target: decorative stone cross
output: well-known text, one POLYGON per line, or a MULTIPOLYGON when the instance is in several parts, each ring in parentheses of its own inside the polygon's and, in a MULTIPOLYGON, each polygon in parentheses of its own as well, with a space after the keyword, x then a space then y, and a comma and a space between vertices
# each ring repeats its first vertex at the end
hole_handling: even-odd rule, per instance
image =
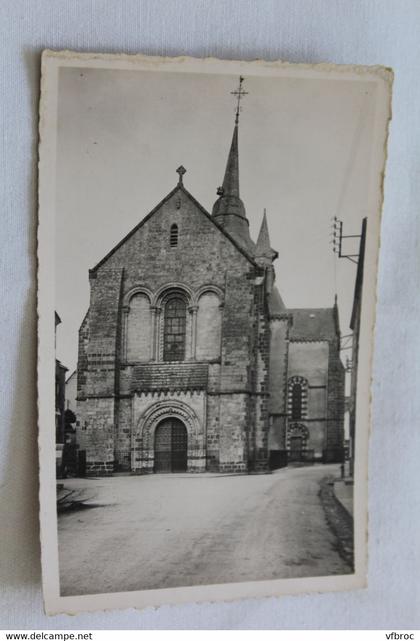
POLYGON ((179 184, 182 184, 183 182, 183 176, 186 172, 186 170, 182 165, 178 167, 176 171, 179 175, 179 184))

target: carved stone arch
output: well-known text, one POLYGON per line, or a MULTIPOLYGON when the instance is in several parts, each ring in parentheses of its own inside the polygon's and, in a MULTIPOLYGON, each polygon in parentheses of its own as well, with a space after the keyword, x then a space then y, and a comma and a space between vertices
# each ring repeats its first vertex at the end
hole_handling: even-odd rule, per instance
POLYGON ((215 293, 218 297, 222 306, 224 302, 224 293, 222 289, 215 285, 211 284, 205 284, 198 289, 194 292, 192 300, 192 304, 197 305, 201 296, 206 293, 211 292, 215 293))
POLYGON ((161 308, 162 304, 166 297, 172 293, 178 292, 184 295, 188 304, 191 304, 193 297, 193 290, 187 285, 183 283, 179 282, 168 282, 160 287, 154 294, 152 301, 152 306, 156 307, 161 308))
POLYGON ((183 283, 172 281, 160 287, 154 294, 152 304, 152 309, 155 315, 155 342, 154 351, 156 360, 160 361, 164 360, 192 360, 194 352, 193 348, 194 342, 195 320, 195 315, 196 307, 190 304, 194 293, 191 288, 183 283), (184 337, 183 348, 180 348, 178 356, 171 359, 171 350, 166 347, 168 344, 165 338, 168 334, 165 331, 165 311, 166 303, 176 297, 181 297, 185 305, 186 313, 184 327, 185 332, 184 337), (169 352, 169 359, 167 355, 169 352))
POLYGON ((309 437, 309 432, 308 428, 304 424, 296 422, 289 422, 287 427, 286 440, 286 448, 290 449, 291 444, 290 442, 292 437, 302 437, 302 447, 304 450, 307 446, 307 444, 309 437))
POLYGON ((154 437, 157 426, 167 418, 177 418, 184 424, 188 435, 188 469, 196 466, 198 458, 202 457, 205 467, 205 458, 203 438, 203 428, 197 415, 193 409, 184 402, 174 399, 164 399, 156 402, 141 415, 133 431, 131 447, 132 457, 132 468, 133 472, 145 473, 153 471, 154 463, 154 437))
POLYGON ((130 303, 131 298, 137 294, 141 294, 145 295, 148 299, 150 304, 152 303, 153 295, 152 291, 148 288, 144 286, 135 286, 126 293, 123 298, 123 307, 128 307, 130 303))
POLYGON ((294 376, 290 378, 289 379, 288 383, 290 388, 293 384, 298 383, 302 385, 302 387, 306 387, 308 386, 308 382, 307 379, 301 376, 294 376))

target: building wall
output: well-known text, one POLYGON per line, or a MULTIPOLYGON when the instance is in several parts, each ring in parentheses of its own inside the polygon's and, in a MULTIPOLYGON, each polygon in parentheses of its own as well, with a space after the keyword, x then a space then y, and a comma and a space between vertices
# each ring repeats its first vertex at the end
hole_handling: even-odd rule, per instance
POLYGON ((253 336, 253 360, 256 366, 251 366, 251 373, 252 390, 256 391, 248 399, 248 413, 250 424, 248 448, 249 470, 257 472, 268 470, 269 453, 268 446, 270 421, 269 414, 270 384, 270 363, 271 331, 267 301, 267 284, 272 268, 269 268, 261 285, 255 288, 255 305, 257 313, 253 336))
POLYGON ((114 469, 114 435, 115 413, 115 405, 113 397, 93 397, 85 400, 78 401, 78 410, 79 414, 82 418, 77 431, 77 435, 79 443, 79 449, 86 451, 86 473, 94 475, 109 475, 113 473, 114 469))
POLYGON ((270 375, 269 384, 270 396, 269 405, 270 421, 269 442, 268 446, 270 452, 285 450, 286 412, 288 352, 288 320, 285 315, 282 319, 281 317, 271 319, 270 362, 270 375))
POLYGON ((130 362, 142 361, 147 362, 152 358, 152 329, 150 309, 150 301, 146 295, 140 293, 134 295, 130 301, 129 310, 126 328, 126 359, 130 362))
MULTIPOLYGON (((204 394, 206 411, 202 416, 204 441, 199 446, 205 453, 195 465, 200 468, 208 462, 209 469, 240 471, 246 470, 250 459, 266 463, 268 414, 263 402, 256 400, 255 391, 266 392, 268 371, 267 352, 267 328, 254 281, 258 270, 203 213, 195 202, 181 189, 176 192, 102 263, 90 273, 91 291, 90 310, 79 331, 78 413, 83 414, 84 443, 93 435, 87 451, 88 468, 94 471, 101 463, 109 470, 114 461, 116 469, 139 471, 138 460, 133 461, 131 432, 139 419, 139 401, 131 402, 132 394, 146 392, 147 402, 159 404, 167 393, 191 394, 184 403, 191 404, 195 393, 204 394), (169 376, 161 374, 163 334, 162 294, 168 288, 181 288, 187 299, 186 362, 197 366, 187 371, 175 362, 169 376), (178 226, 178 246, 170 247, 170 227, 175 222, 178 226), (202 384, 199 363, 207 363, 207 379, 205 389, 202 384), (100 399, 107 400, 108 420, 100 399), (254 430, 250 453, 249 429, 254 430), (258 326, 264 336, 258 341, 258 326), (172 380, 171 387, 167 389, 167 380, 172 380)), ((142 470, 150 469, 150 452, 145 463, 142 470)))
MULTIPOLYGON (((290 414, 290 401, 288 406, 287 432, 293 432, 296 424, 304 426, 308 432, 305 444, 306 449, 314 451, 314 456, 318 459, 322 459, 326 441, 328 410, 327 406, 328 384, 329 350, 328 341, 312 342, 303 342, 291 341, 289 346, 287 378, 289 382, 296 377, 300 377, 308 383, 305 392, 306 398, 302 418, 294 420, 290 414)), ((290 445, 286 433, 286 446, 290 445)))
POLYGON ((338 345, 330 342, 329 358, 328 381, 328 397, 327 401, 328 409, 328 419, 326 441, 326 449, 324 455, 325 461, 338 462, 344 461, 344 428, 345 396, 345 370, 339 355, 338 345))
POLYGON ((222 316, 221 311, 221 302, 216 293, 210 291, 202 294, 198 300, 197 323, 196 350, 196 356, 197 360, 207 360, 220 358, 221 348, 221 332, 222 328, 221 323, 222 316))
POLYGON ((77 411, 77 373, 76 371, 66 380, 65 387, 65 401, 66 409, 70 409, 75 415, 77 411))
POLYGON ((339 351, 339 342, 338 338, 327 341, 291 341, 289 347, 288 370, 288 378, 289 384, 297 377, 302 377, 306 382, 304 409, 301 419, 292 419, 290 412, 290 390, 289 394, 289 415, 287 420, 286 439, 286 446, 291 445, 288 441, 288 433, 298 434, 299 425, 302 425, 302 435, 306 429, 305 447, 314 452, 315 459, 321 459, 327 462, 336 462, 342 460, 344 436, 344 415, 345 373, 339 351))
POLYGON ((178 405, 173 406, 175 415, 196 425, 189 436, 188 469, 234 472, 266 470, 271 452, 284 452, 290 445, 290 436, 304 430, 305 448, 313 451, 318 459, 340 447, 342 439, 342 413, 344 398, 344 372, 339 356, 337 341, 289 340, 289 318, 287 312, 270 319, 267 303, 270 267, 253 263, 220 231, 186 192, 181 188, 176 190, 145 221, 90 273, 91 294, 90 307, 79 331, 78 414, 82 444, 86 447, 88 473, 111 473, 113 469, 141 473, 153 471, 153 439, 147 430, 147 439, 135 431, 143 413, 170 417, 167 400, 178 394, 178 405), (184 362, 163 362, 164 298, 168 291, 181 291, 187 304, 185 355, 184 362), (298 425, 288 415, 289 382, 295 375, 305 380, 305 413, 298 425), (178 227, 178 245, 171 247, 169 230, 175 222, 178 227), (201 410, 195 406, 199 397, 201 410))
POLYGON ((65 424, 64 420, 65 402, 65 379, 67 368, 63 366, 56 358, 55 363, 55 419, 56 433, 55 435, 56 443, 64 443, 64 430, 65 424))

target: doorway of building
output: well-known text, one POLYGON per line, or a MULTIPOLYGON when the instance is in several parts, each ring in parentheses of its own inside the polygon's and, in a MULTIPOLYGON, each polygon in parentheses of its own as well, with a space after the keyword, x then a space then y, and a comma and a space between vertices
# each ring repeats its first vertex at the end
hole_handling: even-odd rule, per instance
POLYGON ((168 418, 159 423, 155 431, 154 450, 154 472, 183 472, 187 471, 187 460, 188 436, 186 428, 182 421, 176 418, 168 418))
POLYGON ((290 444, 289 461, 292 462, 297 461, 301 461, 302 457, 303 444, 303 440, 302 436, 290 436, 290 444))

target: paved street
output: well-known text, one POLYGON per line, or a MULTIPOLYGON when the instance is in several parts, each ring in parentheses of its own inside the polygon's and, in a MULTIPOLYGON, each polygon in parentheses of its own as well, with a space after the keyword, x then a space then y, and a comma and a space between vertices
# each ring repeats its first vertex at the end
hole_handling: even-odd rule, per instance
POLYGON ((320 480, 330 474, 338 476, 338 465, 284 468, 270 475, 243 476, 201 475, 180 474, 176 475, 124 476, 105 479, 66 479, 65 488, 85 489, 84 495, 100 506, 63 514, 59 518, 59 545, 62 595, 69 595, 193 585, 349 573, 350 569, 337 553, 335 536, 329 530, 318 494, 320 480))

